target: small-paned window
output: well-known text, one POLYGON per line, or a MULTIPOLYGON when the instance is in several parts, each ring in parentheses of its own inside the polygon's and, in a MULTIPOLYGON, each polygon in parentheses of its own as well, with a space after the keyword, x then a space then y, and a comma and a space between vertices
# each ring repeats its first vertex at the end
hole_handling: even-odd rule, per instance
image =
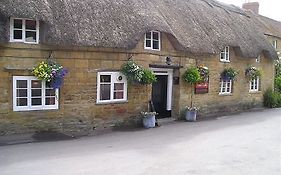
POLYGON ((277 50, 277 40, 274 40, 272 43, 273 47, 277 50))
POLYGON ((58 109, 58 89, 49 88, 45 81, 38 80, 36 77, 30 76, 14 76, 13 79, 13 110, 16 111, 24 111, 39 110, 58 109))
POLYGON ((127 99, 127 81, 125 76, 119 72, 98 72, 98 76, 97 91, 97 103, 119 102, 126 101, 127 99))
POLYGON ((160 43, 160 32, 156 31, 152 31, 145 34, 145 42, 144 40, 145 47, 144 45, 145 49, 156 50, 160 51, 161 44, 160 43))
POLYGON ((16 18, 11 18, 10 21, 10 41, 13 42, 21 42, 34 44, 38 44, 39 42, 39 21, 37 20, 26 19, 16 18))
POLYGON ((221 80, 220 85, 220 93, 218 94, 231 94, 232 92, 232 83, 233 85, 232 80, 221 80))
POLYGON ((221 51, 220 56, 220 61, 223 62, 230 62, 229 47, 228 46, 224 48, 225 49, 221 51))
POLYGON ((250 87, 249 91, 251 92, 255 92, 259 91, 260 80, 261 79, 258 78, 250 80, 250 87))

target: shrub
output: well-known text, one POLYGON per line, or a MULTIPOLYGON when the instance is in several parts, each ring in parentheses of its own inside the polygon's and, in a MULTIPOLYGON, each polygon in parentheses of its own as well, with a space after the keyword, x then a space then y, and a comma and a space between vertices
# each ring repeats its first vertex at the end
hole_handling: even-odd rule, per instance
POLYGON ((281 76, 279 76, 275 78, 275 89, 277 92, 281 92, 281 76))
POLYGON ((281 94, 277 92, 275 92, 271 89, 268 89, 264 94, 264 106, 267 107, 272 108, 281 107, 281 94))
POLYGON ((151 84, 157 81, 156 75, 150 70, 148 69, 143 69, 143 74, 141 79, 141 83, 144 84, 151 84))
POLYGON ((197 82, 201 81, 201 76, 199 71, 198 68, 194 67, 190 68, 188 68, 183 75, 183 80, 187 82, 188 83, 193 84, 197 82))

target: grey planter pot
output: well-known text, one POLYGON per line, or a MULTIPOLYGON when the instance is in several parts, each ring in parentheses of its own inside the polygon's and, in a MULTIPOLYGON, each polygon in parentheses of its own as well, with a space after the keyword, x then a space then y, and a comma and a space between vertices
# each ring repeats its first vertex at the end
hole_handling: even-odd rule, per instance
POLYGON ((144 128, 154 128, 155 126, 156 120, 155 119, 155 115, 147 115, 143 117, 143 124, 144 128))
POLYGON ((197 110, 187 110, 185 116, 186 121, 191 121, 192 122, 196 121, 197 114, 197 110))

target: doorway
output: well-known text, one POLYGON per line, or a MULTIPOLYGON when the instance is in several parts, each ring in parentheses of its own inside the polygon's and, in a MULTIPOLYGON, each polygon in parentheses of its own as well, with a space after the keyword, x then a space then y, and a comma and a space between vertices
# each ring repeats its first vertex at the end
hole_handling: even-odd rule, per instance
POLYGON ((160 69, 153 69, 154 73, 156 74, 157 82, 153 83, 152 86, 152 100, 155 109, 158 114, 158 118, 166 118, 171 117, 171 112, 172 92, 172 70, 160 69))

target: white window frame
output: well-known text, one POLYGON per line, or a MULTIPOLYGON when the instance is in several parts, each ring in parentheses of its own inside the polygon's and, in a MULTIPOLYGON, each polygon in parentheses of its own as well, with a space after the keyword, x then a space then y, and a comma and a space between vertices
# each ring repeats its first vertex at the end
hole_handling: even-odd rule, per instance
POLYGON ((26 111, 43 110, 47 110, 58 109, 59 101, 59 91, 57 88, 55 91, 55 105, 45 105, 45 101, 46 95, 45 97, 46 87, 46 82, 44 81, 40 82, 42 83, 42 98, 41 96, 42 101, 42 105, 38 106, 32 106, 31 103, 31 81, 34 80, 38 80, 36 77, 32 76, 13 76, 13 111, 26 111), (27 82, 27 106, 17 106, 17 95, 16 97, 17 91, 17 80, 26 80, 27 82))
POLYGON ((255 79, 250 80, 249 85, 249 92, 258 92, 259 91, 260 81, 259 77, 258 77, 255 79))
POLYGON ((223 62, 228 62, 229 64, 230 60, 230 55, 229 46, 227 46, 224 48, 225 49, 221 51, 220 54, 220 61, 223 62))
POLYGON ((152 50, 159 51, 161 50, 161 33, 158 31, 151 31, 146 33, 150 33, 151 35, 150 39, 151 45, 151 47, 147 47, 146 45, 147 37, 146 39, 146 34, 145 32, 144 41, 144 48, 148 50, 152 50), (153 37, 153 33, 157 33, 158 35, 159 41, 158 39, 159 49, 154 49, 153 46, 153 40, 154 42, 153 37))
POLYGON ((39 42, 39 20, 23 18, 10 18, 10 42, 21 42, 29 44, 38 44, 39 42), (14 39, 14 29, 15 31, 14 24, 14 20, 22 20, 22 39, 14 39), (36 42, 30 42, 26 41, 26 31, 31 31, 36 32, 36 42), (36 30, 32 30, 26 29, 26 20, 29 20, 36 21, 36 30))
POLYGON ((127 102, 127 80, 125 75, 124 75, 120 72, 98 72, 97 75, 97 104, 115 103, 122 102, 127 102), (111 76, 110 89, 110 100, 102 100, 101 101, 100 96, 101 88, 100 90, 101 81, 100 76, 102 76, 103 75, 109 75, 111 76), (114 99, 114 83, 124 83, 123 99, 114 99), (122 76, 122 80, 118 80, 118 76, 119 77, 122 76))
POLYGON ((223 95, 232 94, 233 79, 232 81, 231 79, 227 81, 223 80, 220 81, 220 93, 218 94, 223 95), (228 88, 229 90, 229 91, 227 90, 228 88))
POLYGON ((276 51, 277 49, 277 40, 273 40, 273 43, 272 44, 276 51))

